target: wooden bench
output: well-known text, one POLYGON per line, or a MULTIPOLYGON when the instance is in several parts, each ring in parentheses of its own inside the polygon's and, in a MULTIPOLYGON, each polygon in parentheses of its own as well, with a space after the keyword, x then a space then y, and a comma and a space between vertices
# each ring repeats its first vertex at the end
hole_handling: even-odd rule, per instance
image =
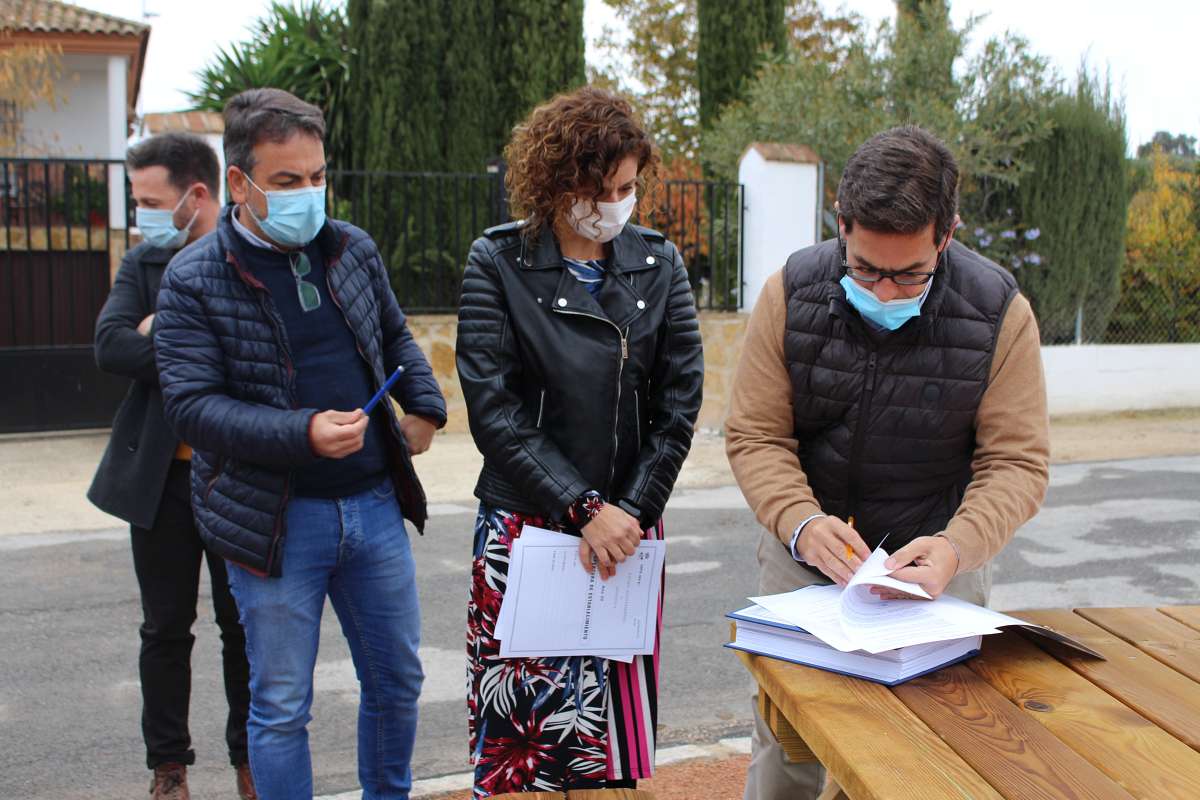
POLYGON ((834 781, 823 797, 847 796, 856 800, 970 798, 1200 798, 1200 606, 1183 607, 1046 610, 1013 613, 1079 638, 1108 658, 1102 662, 1049 644, 1037 646, 1014 632, 985 636, 980 656, 892 688, 846 676, 738 652, 759 685, 760 710, 792 761, 819 759, 834 781))

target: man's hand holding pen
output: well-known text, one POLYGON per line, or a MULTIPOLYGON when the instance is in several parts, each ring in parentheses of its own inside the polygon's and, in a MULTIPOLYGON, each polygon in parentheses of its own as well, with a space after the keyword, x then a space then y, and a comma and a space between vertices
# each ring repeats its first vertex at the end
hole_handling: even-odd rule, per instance
POLYGON ((806 563, 818 569, 840 586, 845 586, 858 568, 870 556, 870 550, 851 524, 832 516, 814 519, 805 525, 796 543, 796 550, 806 563))

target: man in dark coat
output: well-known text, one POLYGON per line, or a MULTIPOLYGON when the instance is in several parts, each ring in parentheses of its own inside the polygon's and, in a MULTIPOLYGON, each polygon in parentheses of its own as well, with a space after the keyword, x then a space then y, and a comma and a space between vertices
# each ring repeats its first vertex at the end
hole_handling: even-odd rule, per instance
POLYGON ((190 449, 165 422, 153 341, 154 310, 160 283, 168 262, 181 247, 213 231, 219 211, 219 162, 213 149, 197 136, 171 133, 148 139, 129 151, 127 162, 142 242, 126 254, 96 325, 95 350, 100 369, 133 379, 114 421, 112 435, 87 496, 97 507, 130 523, 133 555, 143 609, 139 669, 143 700, 142 725, 149 767, 155 771, 151 792, 153 798, 187 798, 186 766, 195 763, 188 726, 191 675, 190 664, 202 555, 210 574, 215 615, 223 643, 224 680, 229 706, 226 737, 232 764, 237 768, 239 795, 254 797, 247 756, 248 675, 244 636, 228 584, 224 559, 207 550, 196 530, 190 506, 190 449))
POLYGON ((223 209, 215 232, 176 256, 160 290, 155 338, 167 420, 194 448, 191 498, 202 538, 227 559, 230 584, 242 616, 251 668, 250 759, 257 789, 265 800, 312 797, 312 772, 307 733, 322 610, 328 595, 341 622, 362 688, 358 730, 359 776, 365 798, 406 798, 411 785, 410 763, 423 675, 417 653, 420 623, 413 562, 404 516, 421 530, 427 517, 425 496, 412 465, 412 455, 425 451, 446 417, 444 398, 394 296, 379 251, 364 230, 326 216, 324 120, 320 110, 279 89, 254 89, 238 95, 226 105, 224 145, 232 204, 223 209), (404 409, 402 419, 386 397, 372 409, 368 402, 398 372, 391 394, 404 409))

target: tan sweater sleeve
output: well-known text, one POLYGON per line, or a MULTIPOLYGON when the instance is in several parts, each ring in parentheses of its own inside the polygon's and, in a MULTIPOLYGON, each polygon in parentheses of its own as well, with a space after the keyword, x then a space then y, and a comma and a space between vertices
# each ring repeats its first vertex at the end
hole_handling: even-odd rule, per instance
POLYGON ((725 425, 727 456, 737 483, 759 522, 786 544, 790 544, 792 534, 801 521, 821 511, 798 459, 798 443, 794 436, 792 392, 783 351, 786 311, 782 274, 781 270, 768 279, 750 316, 732 388, 730 412, 725 425))
POLYGON ((973 475, 959 509, 946 528, 946 536, 957 545, 961 555, 960 572, 977 569, 996 556, 1010 540, 1018 527, 1035 515, 1044 498, 1049 476, 1049 427, 1045 382, 1037 323, 1027 298, 1020 294, 1012 300, 999 330, 988 386, 983 395, 976 417, 976 446, 972 464, 973 475))

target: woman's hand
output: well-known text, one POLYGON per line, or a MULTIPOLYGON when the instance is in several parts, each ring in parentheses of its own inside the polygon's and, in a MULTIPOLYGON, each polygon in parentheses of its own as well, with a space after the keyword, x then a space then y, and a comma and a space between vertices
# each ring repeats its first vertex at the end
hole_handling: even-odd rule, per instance
POLYGON ((581 528, 582 538, 579 549, 579 557, 585 569, 590 572, 593 567, 593 555, 598 564, 601 578, 605 580, 615 574, 616 566, 635 553, 643 534, 638 520, 614 504, 605 504, 592 520, 581 528))

